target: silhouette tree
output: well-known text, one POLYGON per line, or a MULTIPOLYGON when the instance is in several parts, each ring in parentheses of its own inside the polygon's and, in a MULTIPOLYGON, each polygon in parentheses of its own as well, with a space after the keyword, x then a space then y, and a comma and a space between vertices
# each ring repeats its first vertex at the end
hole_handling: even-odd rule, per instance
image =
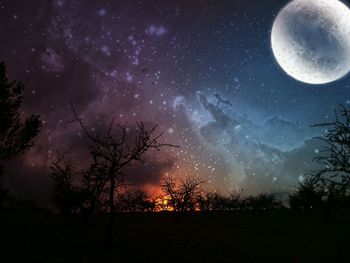
POLYGON ((308 211, 314 209, 321 208, 322 204, 323 191, 319 191, 319 190, 315 188, 314 184, 313 184, 309 182, 304 182, 306 183, 301 183, 295 193, 292 193, 289 197, 288 201, 291 209, 300 210, 304 210, 308 211))
POLYGON ((273 194, 269 194, 261 193, 255 196, 250 196, 246 198, 245 203, 246 208, 247 208, 252 211, 254 215, 258 212, 266 211, 270 211, 274 209, 279 209, 283 207, 281 201, 276 199, 276 198, 273 194))
POLYGON ((117 200, 116 204, 117 206, 117 210, 121 212, 154 212, 156 208, 156 203, 154 199, 153 201, 150 197, 144 190, 136 188, 136 189, 132 188, 134 189, 127 189, 121 193, 120 192, 117 196, 117 200))
POLYGON ((104 136, 97 133, 93 134, 88 131, 82 119, 78 116, 72 104, 73 112, 77 121, 85 134, 90 143, 90 151, 93 161, 90 171, 85 178, 85 184, 89 187, 94 189, 93 192, 96 200, 99 199, 102 193, 107 192, 108 196, 109 219, 107 226, 107 235, 106 242, 107 248, 111 248, 113 243, 113 239, 115 216, 115 200, 117 186, 122 182, 122 173, 125 168, 135 162, 145 163, 144 154, 148 151, 152 149, 159 151, 165 147, 179 147, 168 143, 160 143, 159 140, 162 136, 164 132, 156 133, 157 125, 147 128, 143 122, 138 122, 133 135, 125 124, 115 123, 113 117, 104 136))
MULTIPOLYGON (((2 167, 4 162, 25 153, 32 145, 33 147, 34 140, 41 128, 41 122, 38 115, 31 115, 25 118, 21 117, 19 109, 23 101, 23 94, 24 86, 21 82, 9 81, 7 76, 5 63, 1 61, 0 66, 0 141, 0 177, 1 175, 2 167)), ((0 207, 5 196, 5 190, 4 190, 0 179, 0 207)))
MULTIPOLYGON (((51 171, 51 177, 53 181, 53 201, 56 206, 62 214, 71 216, 79 212, 85 216, 87 212, 91 205, 91 194, 88 189, 80 185, 75 185, 74 180, 81 175, 76 170, 78 163, 74 162, 64 154, 57 153, 57 157, 53 160, 50 167, 51 171)), ((80 172, 84 174, 84 171, 80 172)))
POLYGON ((215 204, 214 201, 216 199, 217 193, 207 192, 202 192, 197 198, 197 202, 199 210, 202 211, 211 211, 216 210, 215 204))
POLYGON ((245 209, 246 209, 246 198, 244 198, 243 193, 243 189, 242 192, 235 192, 231 193, 229 197, 227 202, 229 210, 232 211, 236 212, 237 216, 238 215, 245 209))
POLYGON ((169 177, 164 179, 162 186, 162 189, 165 195, 166 201, 169 205, 173 211, 178 211, 182 212, 187 211, 193 211, 196 209, 197 201, 201 193, 200 185, 202 184, 202 181, 196 178, 189 177, 184 180, 180 181, 179 185, 177 186, 173 178, 169 177))
POLYGON ((213 210, 218 211, 228 211, 229 209, 229 198, 226 196, 222 194, 216 193, 213 198, 213 210))
POLYGON ((318 155, 313 160, 321 166, 321 169, 314 170, 307 173, 306 182, 307 186, 312 185, 316 192, 322 192, 327 207, 329 208, 340 200, 348 198, 350 189, 350 109, 340 104, 340 111, 335 110, 335 120, 332 122, 322 123, 313 125, 313 127, 322 127, 326 129, 325 135, 317 138, 324 142, 324 144, 318 155))
POLYGON ((198 206, 201 211, 237 211, 239 210, 241 206, 242 198, 239 193, 233 193, 228 196, 219 193, 203 192, 197 197, 197 202, 198 206))

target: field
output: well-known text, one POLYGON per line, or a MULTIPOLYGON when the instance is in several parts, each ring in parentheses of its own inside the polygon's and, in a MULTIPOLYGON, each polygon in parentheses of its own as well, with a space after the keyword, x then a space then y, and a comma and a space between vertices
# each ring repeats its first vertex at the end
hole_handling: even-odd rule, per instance
POLYGON ((105 248, 105 220, 102 216, 93 218, 85 225, 73 220, 50 214, 1 214, 1 220, 2 258, 1 262, 125 262, 277 262, 350 262, 349 240, 350 234, 349 215, 337 214, 327 223, 320 214, 295 214, 290 211, 277 211, 266 214, 255 215, 248 213, 238 217, 228 213, 192 213, 186 214, 164 213, 142 214, 118 214, 116 218, 116 236, 112 251, 108 253, 105 248))

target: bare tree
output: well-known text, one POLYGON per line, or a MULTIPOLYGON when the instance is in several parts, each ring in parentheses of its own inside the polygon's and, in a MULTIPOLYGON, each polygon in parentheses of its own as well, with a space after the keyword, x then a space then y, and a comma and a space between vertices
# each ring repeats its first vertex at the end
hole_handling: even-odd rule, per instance
POLYGON ((120 192, 117 196, 117 210, 121 212, 154 212, 156 208, 156 204, 154 199, 153 201, 150 196, 143 190, 138 188, 127 188, 126 190, 121 193, 120 192))
POLYGON ((202 192, 197 198, 197 202, 199 210, 202 211, 211 211, 215 210, 215 201, 217 194, 218 193, 206 192, 202 192))
POLYGON ((219 193, 211 193, 203 192, 199 197, 197 201, 199 207, 201 211, 233 211, 237 212, 243 209, 243 205, 244 199, 239 192, 234 192, 227 196, 223 195, 219 193))
POLYGON ((180 181, 178 187, 172 177, 167 177, 164 181, 162 185, 162 189, 164 193, 166 198, 168 198, 167 202, 174 211, 194 211, 196 208, 198 198, 201 192, 200 190, 200 186, 202 183, 202 181, 196 178, 189 177, 184 180, 180 181))
POLYGON ((229 199, 228 197, 224 195, 219 193, 215 193, 215 195, 213 197, 213 210, 216 211, 225 211, 229 210, 229 199))
POLYGON ((244 209, 244 202, 245 198, 241 195, 243 194, 239 192, 233 192, 228 196, 227 201, 227 207, 229 211, 233 211, 238 213, 239 212, 244 209))
POLYGON ((56 206, 62 214, 71 215, 79 213, 86 213, 88 209, 89 201, 91 201, 91 195, 89 189, 82 187, 84 186, 74 184, 74 180, 80 177, 84 171, 78 172, 76 170, 78 164, 71 159, 65 154, 60 154, 58 152, 56 157, 51 163, 50 170, 51 168, 51 177, 53 181, 53 201, 56 206))
POLYGON ((270 211, 274 209, 281 209, 283 206, 280 200, 276 199, 276 198, 273 194, 269 194, 261 193, 260 194, 253 196, 254 195, 249 196, 244 200, 245 204, 244 203, 245 208, 253 212, 254 216, 257 212, 266 211, 270 211))
POLYGON ((315 188, 314 184, 307 182, 299 185, 298 189, 293 193, 289 195, 289 197, 288 202, 291 209, 308 211, 314 209, 320 208, 322 205, 323 200, 322 199, 323 195, 323 191, 318 191, 320 190, 315 188))
POLYGON ((117 184, 122 182, 122 173, 125 168, 135 162, 145 163, 144 154, 151 149, 158 151, 165 147, 179 147, 168 143, 160 143, 159 141, 163 134, 163 132, 156 133, 157 125, 147 128, 143 122, 139 122, 134 131, 136 135, 132 136, 125 124, 116 123, 113 117, 105 135, 95 134, 90 133, 86 127, 83 121, 77 114, 72 104, 73 112, 76 120, 80 125, 90 143, 90 151, 93 161, 89 175, 86 179, 86 184, 90 186, 94 185, 95 198, 99 199, 104 190, 108 192, 109 221, 107 228, 107 246, 110 248, 113 242, 113 237, 115 217, 115 199, 117 184))
POLYGON ((321 168, 316 170, 310 171, 307 173, 306 182, 307 185, 312 185, 317 192, 322 192, 327 204, 330 204, 334 202, 338 199, 346 198, 350 193, 350 109, 340 104, 340 111, 335 110, 335 119, 333 122, 321 123, 312 126, 325 128, 326 133, 324 136, 318 137, 325 144, 318 154, 314 159, 315 162, 319 164, 321 168))
POLYGON ((199 207, 201 211, 228 211, 233 212, 238 215, 245 210, 252 211, 259 211, 266 210, 279 209, 283 207, 282 202, 276 199, 274 195, 261 193, 262 194, 245 196, 240 192, 233 192, 229 195, 225 195, 218 193, 202 193, 197 202, 199 207))

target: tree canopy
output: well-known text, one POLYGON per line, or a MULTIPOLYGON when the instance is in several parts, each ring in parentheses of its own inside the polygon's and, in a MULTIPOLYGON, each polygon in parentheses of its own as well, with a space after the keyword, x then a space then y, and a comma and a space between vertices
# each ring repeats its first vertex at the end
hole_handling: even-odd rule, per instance
POLYGON ((40 131, 41 123, 39 116, 33 114, 25 118, 21 118, 20 109, 23 99, 24 83, 13 81, 9 81, 7 76, 5 63, 1 61, 0 66, 0 143, 0 160, 9 160, 24 153, 33 145, 34 139, 40 131))

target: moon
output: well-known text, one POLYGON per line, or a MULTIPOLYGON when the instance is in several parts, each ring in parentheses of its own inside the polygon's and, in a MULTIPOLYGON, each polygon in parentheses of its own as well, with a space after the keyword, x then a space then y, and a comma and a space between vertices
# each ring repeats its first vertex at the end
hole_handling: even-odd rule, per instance
POLYGON ((273 24, 271 35, 271 40, 272 50, 276 60, 283 70, 289 75, 295 79, 305 83, 314 84, 326 84, 337 80, 345 76, 350 70, 350 9, 344 4, 337 0, 294 0, 285 6, 277 16, 273 24))

